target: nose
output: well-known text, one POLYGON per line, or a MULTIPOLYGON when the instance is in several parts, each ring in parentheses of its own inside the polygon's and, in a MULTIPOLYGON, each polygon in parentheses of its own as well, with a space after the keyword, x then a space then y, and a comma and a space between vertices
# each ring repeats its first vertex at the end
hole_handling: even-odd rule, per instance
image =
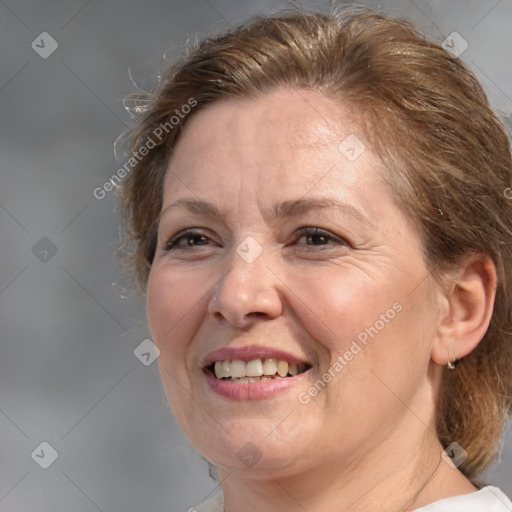
POLYGON ((264 254, 260 255, 255 261, 248 262, 235 251, 228 262, 229 268, 215 287, 208 305, 208 312, 211 317, 219 320, 223 320, 238 328, 246 328, 255 322, 277 318, 283 312, 282 297, 280 291, 281 282, 275 272, 269 268, 264 254))

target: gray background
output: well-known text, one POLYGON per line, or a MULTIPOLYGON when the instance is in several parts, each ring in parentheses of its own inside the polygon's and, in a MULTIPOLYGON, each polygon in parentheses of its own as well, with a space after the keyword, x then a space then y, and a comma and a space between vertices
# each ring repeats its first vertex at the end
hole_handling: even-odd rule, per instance
MULTIPOLYGON (((143 304, 125 290, 114 255, 119 230, 114 193, 99 201, 92 195, 125 161, 114 158, 113 142, 131 123, 121 99, 135 89, 127 71, 131 65, 133 80, 142 87, 149 84, 165 53, 173 55, 188 38, 216 33, 253 15, 267 13, 290 4, 283 1, 196 0, 192 1, 0 0, 0 145, 1 149, 0 224, 1 228, 0 263, 0 511, 99 511, 148 512, 188 510, 216 488, 203 459, 191 449, 172 418, 160 382, 156 363, 146 366, 134 356, 134 350, 148 335, 143 304), (59 43, 56 51, 45 60, 30 46, 46 30, 59 43), (30 456, 44 440, 58 452, 58 459, 46 470, 35 463, 49 457, 48 448, 40 458, 30 456)), ((456 30, 470 44, 463 58, 482 80, 496 109, 512 113, 512 0, 402 1, 365 2, 393 14, 412 17, 429 33, 447 35, 456 30)), ((512 495, 512 433, 509 429, 502 461, 489 475, 489 479, 512 495)), ((307 2, 307 6, 327 10, 330 2, 307 2)))

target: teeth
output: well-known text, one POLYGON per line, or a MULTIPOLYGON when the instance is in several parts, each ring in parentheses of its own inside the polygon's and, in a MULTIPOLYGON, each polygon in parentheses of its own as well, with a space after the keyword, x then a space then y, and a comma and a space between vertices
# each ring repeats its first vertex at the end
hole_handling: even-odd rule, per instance
POLYGON ((258 360, 252 360, 247 363, 246 366, 245 372, 247 376, 252 377, 258 377, 262 375, 263 371, 261 359, 256 359, 258 360))
POLYGON ((288 373, 288 362, 283 360, 279 360, 277 363, 277 372, 281 377, 285 377, 288 373))
POLYGON ((231 377, 231 374, 230 361, 216 361, 214 367, 214 372, 216 377, 219 378, 224 378, 231 377))
POLYGON ((231 377, 240 378, 242 378, 246 376, 246 364, 244 361, 238 360, 234 360, 232 361, 231 362, 231 377))
POLYGON ((257 382, 275 379, 284 378, 288 376, 294 376, 306 370, 307 366, 303 364, 299 365, 282 360, 278 360, 271 358, 262 360, 260 359, 251 360, 246 363, 241 360, 232 360, 216 361, 214 364, 214 372, 216 377, 220 379, 226 378, 238 382, 257 382))
POLYGON ((230 361, 227 360, 222 362, 223 377, 231 377, 231 374, 230 361))
POLYGON ((220 361, 216 361, 214 367, 214 371, 215 375, 217 378, 221 378, 225 377, 223 369, 223 363, 220 361))
POLYGON ((275 359, 270 358, 265 360, 263 363, 263 374, 267 376, 274 376, 277 371, 277 364, 275 359))

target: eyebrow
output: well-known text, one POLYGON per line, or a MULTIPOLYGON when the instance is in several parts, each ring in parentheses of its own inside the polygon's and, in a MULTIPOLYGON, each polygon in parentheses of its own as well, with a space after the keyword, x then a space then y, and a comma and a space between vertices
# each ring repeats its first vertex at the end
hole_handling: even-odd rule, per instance
POLYGON ((161 211, 160 216, 161 217, 170 210, 179 206, 183 206, 192 213, 215 216, 224 219, 225 215, 214 205, 210 203, 200 200, 191 198, 182 198, 168 205, 161 211))
POLYGON ((375 229, 375 225, 370 220, 363 212, 354 206, 331 198, 301 198, 303 199, 291 200, 282 202, 273 206, 268 213, 273 217, 278 218, 289 217, 307 213, 312 210, 325 209, 334 209, 345 215, 351 216, 357 221, 369 228, 375 229))
MULTIPOLYGON (((276 204, 264 211, 265 217, 275 219, 296 216, 307 213, 313 210, 326 209, 335 209, 344 215, 348 215, 365 226, 371 229, 376 229, 374 223, 370 221, 369 217, 355 206, 329 198, 300 198, 302 199, 290 200, 276 204)), ((191 198, 182 198, 166 206, 162 211, 160 217, 170 210, 179 206, 183 206, 192 213, 214 216, 224 220, 227 216, 222 212, 213 204, 202 200, 191 198)))

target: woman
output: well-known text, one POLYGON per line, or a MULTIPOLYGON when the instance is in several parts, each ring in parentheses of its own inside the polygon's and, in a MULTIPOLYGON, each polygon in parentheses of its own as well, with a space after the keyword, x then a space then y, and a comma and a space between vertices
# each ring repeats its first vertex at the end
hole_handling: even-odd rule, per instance
POLYGON ((511 406, 512 386, 511 292, 512 204, 505 193, 512 183, 511 152, 505 131, 491 111, 481 86, 461 61, 421 37, 410 23, 367 11, 345 11, 337 17, 299 13, 258 20, 199 45, 168 73, 133 137, 134 167, 123 183, 122 208, 136 274, 146 294, 149 326, 160 352, 159 367, 167 397, 180 426, 197 449, 217 467, 222 492, 196 510, 237 512, 247 510, 342 511, 511 511, 512 504, 498 488, 482 486, 476 478, 494 460, 511 406))

